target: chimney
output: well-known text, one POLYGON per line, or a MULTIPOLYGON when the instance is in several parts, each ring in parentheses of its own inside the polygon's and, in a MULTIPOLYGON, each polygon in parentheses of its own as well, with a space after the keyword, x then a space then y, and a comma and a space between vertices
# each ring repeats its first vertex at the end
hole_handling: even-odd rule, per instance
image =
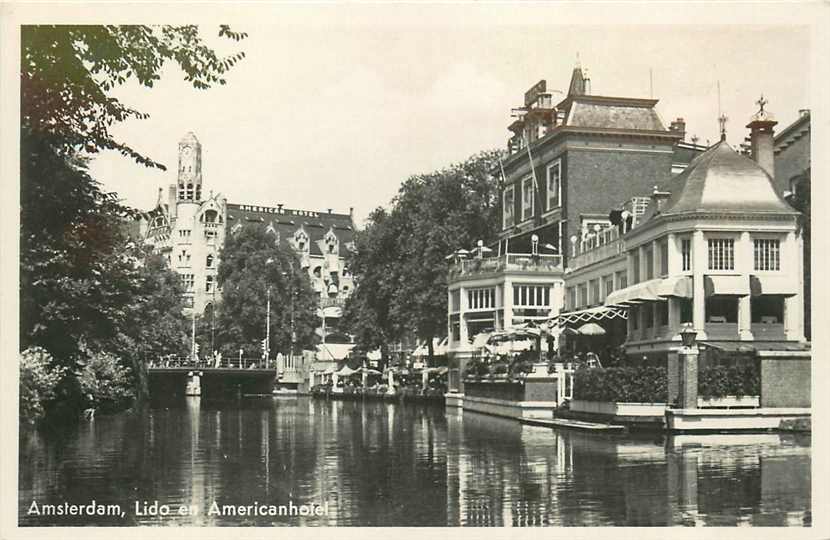
POLYGON ((769 112, 763 110, 767 102, 762 95, 760 99, 756 102, 760 108, 758 112, 753 116, 751 121, 746 127, 750 129, 750 149, 751 157, 770 177, 774 177, 774 127, 777 123, 769 112))
POLYGON ((665 204, 671 196, 671 192, 665 191, 660 191, 657 186, 654 186, 653 192, 651 195, 651 199, 653 202, 655 210, 655 213, 661 211, 665 204))
POLYGON ((278 212, 281 213, 282 213, 283 209, 283 203, 279 203, 277 204, 278 212))
POLYGON ((333 210, 332 208, 328 208, 327 210, 328 214, 332 214, 333 210))
POLYGON ((350 207, 349 210, 350 219, 353 223, 354 219, 354 207, 350 207))
POLYGON ((669 130, 679 135, 681 141, 685 140, 685 136, 686 132, 685 127, 686 126, 685 121, 683 118, 678 117, 677 119, 671 122, 669 130))

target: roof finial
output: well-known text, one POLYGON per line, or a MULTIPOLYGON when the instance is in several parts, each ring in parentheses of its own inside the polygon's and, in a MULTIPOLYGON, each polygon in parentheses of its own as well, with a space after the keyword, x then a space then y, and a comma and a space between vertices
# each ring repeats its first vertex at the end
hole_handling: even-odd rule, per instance
POLYGON ((756 101, 756 104, 758 104, 760 108, 759 113, 763 114, 764 112, 764 106, 769 102, 764 98, 763 93, 762 93, 758 101, 756 101))
POLYGON ((698 140, 699 142, 699 137, 695 134, 696 135, 692 135, 691 140, 692 144, 697 145, 698 140))
POLYGON ((726 125, 728 118, 725 113, 719 116, 718 120, 720 128, 720 140, 725 142, 726 138, 726 125))
POLYGON ((580 55, 578 51, 576 53, 576 66, 574 67, 581 68, 581 66, 580 55))

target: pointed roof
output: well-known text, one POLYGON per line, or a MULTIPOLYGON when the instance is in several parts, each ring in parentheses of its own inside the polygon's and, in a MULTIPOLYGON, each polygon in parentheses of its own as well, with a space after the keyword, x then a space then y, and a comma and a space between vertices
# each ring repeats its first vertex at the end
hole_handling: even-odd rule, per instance
POLYGON ((796 213, 774 189, 770 176, 754 161, 737 153, 726 141, 721 141, 696 157, 682 173, 664 185, 673 194, 660 210, 663 215, 697 212, 735 213, 763 213, 792 214, 796 213))
POLYGON ((194 133, 192 131, 187 133, 186 133, 182 139, 181 138, 180 143, 200 144, 194 133))
POLYGON ((583 73, 581 66, 576 66, 573 71, 568 93, 568 96, 585 95, 585 81, 583 73))

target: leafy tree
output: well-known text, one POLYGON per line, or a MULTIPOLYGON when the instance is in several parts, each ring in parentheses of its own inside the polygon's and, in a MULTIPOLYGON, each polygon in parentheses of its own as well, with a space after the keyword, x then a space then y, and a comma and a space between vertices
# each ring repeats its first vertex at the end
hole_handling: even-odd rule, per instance
MULTIPOLYGON (((92 154, 104 149, 116 150, 144 165, 165 169, 162 165, 143 155, 126 143, 113 139, 109 128, 115 123, 130 119, 144 119, 148 116, 124 104, 109 94, 111 90, 133 78, 140 84, 150 89, 159 78, 166 62, 175 62, 183 71, 185 80, 198 89, 206 89, 216 84, 225 85, 225 73, 246 55, 241 51, 222 58, 204 43, 196 26, 70 26, 39 25, 21 27, 21 123, 23 130, 39 134, 64 151, 81 151, 92 154)), ((220 26, 219 35, 238 42, 248 35, 232 31, 226 26, 220 26)))
POLYGON ((428 342, 430 361, 433 355, 432 339, 445 334, 447 307, 446 277, 447 271, 446 255, 459 248, 473 246, 478 239, 489 242, 495 239, 498 225, 498 199, 499 187, 497 175, 499 152, 489 151, 473 156, 464 162, 430 174, 413 176, 403 183, 389 213, 380 208, 371 214, 365 230, 356 234, 356 250, 349 263, 357 282, 355 293, 347 305, 346 316, 359 343, 368 347, 398 339, 410 330, 428 342))
POLYGON ((107 411, 118 410, 130 403, 135 394, 129 368, 124 365, 124 361, 113 355, 104 353, 95 353, 86 361, 78 376, 78 381, 82 395, 86 398, 86 404, 90 407, 107 411))
POLYGON ((317 316, 317 294, 313 291, 307 274, 290 248, 275 243, 276 236, 255 225, 248 225, 227 237, 221 254, 218 272, 218 283, 222 290, 222 300, 217 308, 217 343, 224 357, 235 357, 241 347, 245 357, 257 357, 261 355, 260 343, 265 337, 266 305, 270 288, 270 332, 272 358, 278 351, 288 355, 291 347, 292 306, 296 340, 293 348, 295 354, 312 347, 316 340, 315 330, 320 322, 317 316))
MULTIPOLYGON (((88 173, 87 160, 100 150, 115 150, 146 166, 165 167, 109 134, 112 126, 119 122, 147 117, 109 95, 113 88, 133 78, 146 87, 152 87, 168 61, 177 64, 193 87, 200 89, 225 83, 224 74, 245 55, 241 52, 222 58, 204 44, 197 26, 25 26, 21 28, 21 232, 20 255, 21 347, 43 346, 69 374, 56 389, 58 400, 77 407, 81 400, 77 374, 93 354, 116 351, 121 362, 129 363, 142 395, 143 358, 181 347, 181 303, 177 277, 129 241, 123 229, 137 214, 121 204, 115 194, 107 193, 88 173)), ((221 26, 218 35, 238 41, 246 36, 221 26)))
POLYGON ((56 397, 55 390, 65 373, 67 368, 53 365, 52 358, 44 349, 35 347, 21 351, 19 359, 20 382, 19 403, 19 417, 21 425, 33 425, 43 418, 45 411, 45 406, 56 397))

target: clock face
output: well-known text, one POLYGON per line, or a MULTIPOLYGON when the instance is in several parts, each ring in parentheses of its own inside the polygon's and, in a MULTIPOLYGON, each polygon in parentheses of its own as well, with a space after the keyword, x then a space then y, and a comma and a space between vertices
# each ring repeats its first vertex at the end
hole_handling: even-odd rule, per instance
POLYGON ((185 146, 182 151, 183 156, 188 157, 189 157, 192 151, 192 148, 188 146, 185 146))

